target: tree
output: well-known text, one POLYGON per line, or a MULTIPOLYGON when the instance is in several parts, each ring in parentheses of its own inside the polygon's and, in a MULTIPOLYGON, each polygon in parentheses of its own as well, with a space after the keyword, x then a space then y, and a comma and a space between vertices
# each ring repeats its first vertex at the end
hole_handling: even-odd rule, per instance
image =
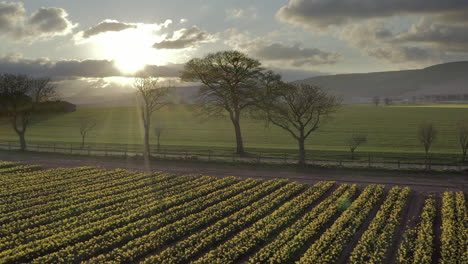
POLYGON ((387 107, 388 106, 392 104, 392 99, 388 97, 385 97, 384 99, 384 103, 387 107))
POLYGON ((193 59, 186 63, 181 77, 183 81, 195 82, 199 82, 203 84, 198 93, 198 102, 202 107, 202 113, 210 117, 215 116, 221 116, 227 112, 234 127, 238 154, 245 154, 240 124, 241 114, 244 110, 253 105, 258 80, 261 76, 264 69, 260 67, 260 62, 247 56, 241 52, 235 51, 224 51, 210 54, 205 57, 193 59))
POLYGON ((159 124, 157 124, 154 126, 154 130, 157 140, 157 151, 160 152, 160 140, 161 136, 166 129, 163 125, 159 124))
POLYGON ((328 93, 318 86, 306 84, 297 84, 276 82, 272 82, 271 85, 264 86, 264 92, 262 93, 257 105, 263 114, 262 116, 257 116, 257 118, 262 117, 268 122, 285 130, 291 134, 293 138, 297 140, 299 148, 299 165, 305 165, 306 154, 305 145, 305 141, 312 133, 318 129, 324 120, 337 110, 341 103, 341 99, 328 93))
POLYGON ((372 100, 373 104, 376 106, 378 106, 379 105, 381 100, 379 96, 374 96, 372 100))
POLYGON ((354 153, 358 146, 367 142, 367 135, 359 134, 352 134, 350 138, 347 141, 347 143, 351 153, 351 157, 354 161, 354 153))
POLYGON ((418 129, 418 138, 420 142, 423 146, 425 151, 425 161, 427 167, 427 165, 429 152, 432 145, 435 141, 437 137, 438 133, 437 129, 435 127, 432 123, 428 122, 420 125, 418 129))
POLYGON ((55 87, 51 83, 50 78, 43 78, 35 79, 27 75, 5 74, 0 75, 0 114, 7 119, 18 136, 20 143, 20 148, 23 152, 27 148, 25 136, 27 129, 30 124, 32 118, 36 115, 50 112, 61 111, 55 107, 54 108, 55 102, 50 101, 56 96, 55 87))
POLYGON ((460 146, 462 150, 462 162, 465 162, 468 148, 468 120, 464 120, 466 121, 462 121, 458 122, 458 137, 460 146))
POLYGON ((80 133, 82 138, 81 147, 79 148, 83 149, 85 145, 85 139, 89 132, 95 128, 97 124, 97 121, 93 118, 88 116, 84 116, 80 118, 80 133))
POLYGON ((153 113, 168 104, 167 103, 166 97, 173 86, 169 83, 159 82, 159 78, 149 77, 137 77, 134 82, 134 86, 137 90, 138 100, 140 108, 141 119, 142 119, 144 130, 144 143, 143 156, 145 160, 147 166, 149 166, 150 150, 150 136, 151 118, 153 113))

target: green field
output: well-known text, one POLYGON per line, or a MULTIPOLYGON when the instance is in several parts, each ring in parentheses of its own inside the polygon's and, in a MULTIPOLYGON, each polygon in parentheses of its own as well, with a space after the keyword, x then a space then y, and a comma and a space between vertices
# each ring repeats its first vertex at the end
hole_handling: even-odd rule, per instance
MULTIPOLYGON (((353 133, 368 134, 368 143, 357 149, 358 158, 367 158, 367 153, 371 153, 374 159, 420 159, 423 149, 417 140, 416 133, 418 125, 426 121, 434 123, 440 132, 438 138, 432 149, 436 159, 454 160, 460 151, 457 139, 456 122, 468 118, 468 108, 450 105, 438 107, 431 105, 427 107, 377 107, 365 105, 356 105, 352 106, 343 106, 333 118, 321 126, 319 130, 311 135, 307 141, 308 158, 335 159, 345 159, 349 157, 345 140, 353 133)), ((76 112, 52 117, 32 125, 27 132, 27 141, 32 144, 48 142, 80 143, 79 118, 83 116, 92 116, 99 120, 96 130, 91 133, 88 142, 94 144, 142 144, 142 127, 136 107, 109 107, 105 108, 79 108, 76 112)), ((172 106, 154 114, 154 122, 159 122, 167 129, 162 138, 163 150, 196 153, 206 153, 209 149, 215 154, 231 155, 235 148, 234 132, 230 121, 223 119, 204 121, 193 115, 193 106, 172 106)), ((276 127, 265 127, 264 123, 244 118, 241 123, 245 145, 248 152, 253 153, 262 152, 262 156, 282 156, 284 152, 295 156, 296 143, 288 133, 276 127)), ((4 124, 0 127, 0 141, 16 141, 16 136, 8 125, 4 124)), ((153 135, 152 143, 156 141, 153 135)))
POLYGON ((0 263, 232 263, 323 263, 393 263, 397 258, 402 263, 466 263, 468 240, 464 220, 467 216, 465 196, 464 192, 439 192, 431 195, 396 186, 387 189, 385 185, 373 184, 362 186, 355 184, 341 184, 331 181, 321 181, 311 185, 285 180, 240 179, 232 176, 223 178, 191 174, 178 176, 164 173, 145 174, 121 169, 105 170, 90 167, 42 169, 36 166, 21 165, 10 162, 0 162, 0 225, 0 263), (436 214, 442 220, 436 221, 436 214))

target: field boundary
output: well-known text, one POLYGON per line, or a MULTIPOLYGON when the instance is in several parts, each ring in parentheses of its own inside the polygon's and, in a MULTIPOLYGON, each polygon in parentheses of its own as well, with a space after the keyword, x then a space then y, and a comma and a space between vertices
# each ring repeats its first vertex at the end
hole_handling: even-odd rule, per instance
MULTIPOLYGON (((324 166, 325 167, 329 166, 351 168, 380 168, 404 170, 440 170, 463 171, 468 170, 468 164, 448 164, 432 163, 430 158, 428 164, 414 163, 401 161, 393 162, 374 161, 370 154, 367 161, 355 160, 357 161, 341 160, 325 160, 307 159, 306 163, 310 165, 324 166)), ((185 152, 186 153, 178 153, 162 151, 161 152, 153 151, 152 157, 158 159, 180 159, 198 161, 211 161, 251 163, 282 164, 289 165, 296 164, 299 159, 290 157, 285 154, 283 158, 263 156, 261 152, 254 156, 240 156, 234 153, 230 156, 226 155, 213 155, 210 150, 205 154, 185 152)), ((123 148, 119 149, 117 144, 112 144, 103 148, 92 148, 88 145, 81 149, 79 144, 67 143, 41 143, 39 144, 30 144, 27 150, 35 152, 61 153, 90 156, 109 156, 132 157, 141 156, 141 152, 135 148, 123 148)), ((11 151, 16 151, 20 150, 19 145, 15 142, 0 142, 0 149, 11 151)))

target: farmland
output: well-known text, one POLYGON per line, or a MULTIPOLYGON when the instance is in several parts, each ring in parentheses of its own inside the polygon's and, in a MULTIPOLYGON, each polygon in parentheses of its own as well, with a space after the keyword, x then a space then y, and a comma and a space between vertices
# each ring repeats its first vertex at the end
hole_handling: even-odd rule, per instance
MULTIPOLYGON (((433 122, 439 131, 439 135, 431 150, 434 156, 433 160, 440 160, 446 163, 450 163, 459 158, 460 149, 457 137, 456 123, 468 116, 468 109, 463 105, 434 105, 411 107, 379 107, 353 105, 355 106, 343 106, 334 117, 313 133, 306 143, 309 158, 337 160, 350 158, 346 141, 352 133, 367 134, 368 142, 357 149, 356 154, 357 159, 366 159, 369 152, 375 160, 380 159, 394 162, 398 159, 421 162, 423 149, 417 139, 416 134, 418 125, 426 121, 433 122)), ((105 108, 79 108, 77 112, 51 117, 31 125, 26 138, 33 148, 38 143, 63 143, 68 149, 71 142, 78 148, 81 139, 79 132, 79 119, 83 116, 92 116, 98 120, 98 127, 91 132, 87 141, 91 144, 103 149, 105 144, 138 145, 142 143, 143 134, 137 111, 134 107, 109 107, 105 108)), ((231 155, 235 147, 234 134, 230 121, 226 119, 212 119, 203 121, 193 115, 193 106, 174 106, 163 109, 153 117, 153 123, 162 124, 166 129, 161 138, 162 147, 164 151, 184 153, 184 152, 206 154, 209 149, 213 155, 231 155)), ((256 155, 261 152, 263 156, 282 157, 286 152, 291 158, 297 154, 297 144, 289 134, 273 126, 265 127, 265 124, 245 117, 242 122, 243 137, 247 151, 256 155)), ((0 127, 0 141, 17 141, 17 137, 8 125, 3 123, 0 127)), ((154 147, 156 141, 154 134, 151 139, 154 147)))
POLYGON ((90 167, 44 169, 33 165, 21 165, 11 162, 0 162, 1 219, 0 263, 264 263, 438 263, 466 263, 468 242, 466 194, 459 191, 419 192, 403 186, 341 184, 333 181, 319 181, 311 185, 279 179, 273 180, 241 179, 233 176, 220 178, 200 175, 178 175, 163 173, 148 174, 120 169, 106 170, 90 167))

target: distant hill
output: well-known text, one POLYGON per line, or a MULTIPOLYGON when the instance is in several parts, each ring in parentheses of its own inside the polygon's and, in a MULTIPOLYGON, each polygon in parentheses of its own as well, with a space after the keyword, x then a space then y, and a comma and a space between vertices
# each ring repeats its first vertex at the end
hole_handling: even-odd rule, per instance
POLYGON ((468 61, 454 62, 435 65, 423 69, 381 72, 357 74, 340 74, 314 77, 302 80, 296 82, 306 83, 319 85, 334 92, 338 95, 342 96, 345 102, 351 103, 362 102, 369 102, 371 98, 375 96, 400 98, 404 100, 414 96, 458 94, 468 94, 468 61))

